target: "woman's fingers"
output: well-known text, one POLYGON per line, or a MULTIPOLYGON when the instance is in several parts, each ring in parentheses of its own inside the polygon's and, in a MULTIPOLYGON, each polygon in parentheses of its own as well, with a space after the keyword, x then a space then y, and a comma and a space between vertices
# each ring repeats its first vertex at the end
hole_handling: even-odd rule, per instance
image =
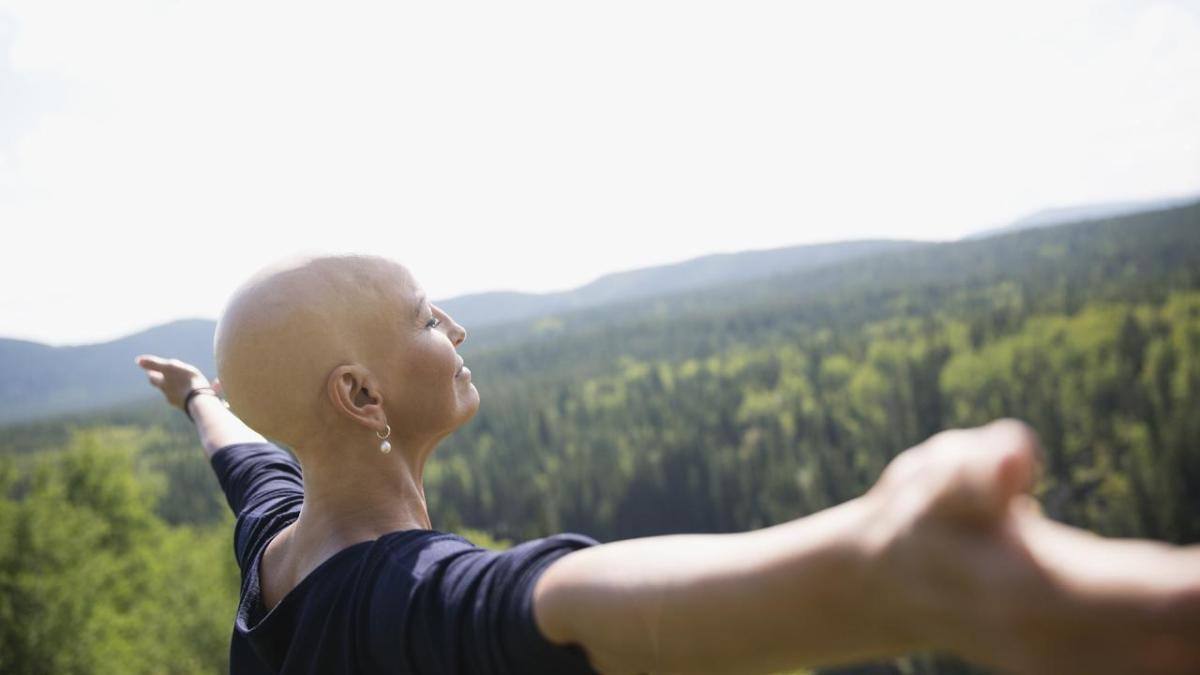
POLYGON ((1039 451, 1039 446, 1036 434, 1028 425, 1014 419, 1001 419, 982 428, 983 440, 991 461, 982 463, 981 472, 975 477, 982 492, 990 494, 992 508, 998 512, 1006 509, 1013 498, 1031 491, 1035 483, 1039 451))
POLYGON ((182 362, 175 359, 165 359, 154 355, 144 354, 136 357, 135 362, 138 366, 142 367, 146 373, 149 384, 160 390, 166 398, 168 403, 178 407, 188 390, 194 387, 207 385, 202 376, 197 370, 182 362))
POLYGON ((135 363, 139 366, 145 369, 149 383, 153 386, 161 389, 165 378, 164 372, 162 372, 166 362, 161 358, 149 355, 140 355, 135 358, 135 363))
POLYGON ((157 371, 161 371, 168 366, 167 360, 151 355, 140 355, 135 358, 135 363, 139 366, 147 369, 151 369, 157 371))
POLYGON ((994 524, 1004 517, 1015 497, 1026 494, 1033 488, 1037 468, 1038 442, 1032 429, 1019 421, 1005 419, 977 428, 943 433, 934 438, 933 452, 926 453, 927 465, 923 471, 929 478, 930 489, 936 491, 935 508, 945 515, 980 524, 994 524))

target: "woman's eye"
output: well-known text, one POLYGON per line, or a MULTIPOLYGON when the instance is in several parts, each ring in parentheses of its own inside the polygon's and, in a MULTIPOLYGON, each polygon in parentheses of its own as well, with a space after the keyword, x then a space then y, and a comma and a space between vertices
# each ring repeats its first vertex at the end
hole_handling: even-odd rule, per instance
POLYGON ((426 327, 428 328, 432 328, 441 324, 440 320, 435 317, 431 317, 431 319, 427 322, 426 327))

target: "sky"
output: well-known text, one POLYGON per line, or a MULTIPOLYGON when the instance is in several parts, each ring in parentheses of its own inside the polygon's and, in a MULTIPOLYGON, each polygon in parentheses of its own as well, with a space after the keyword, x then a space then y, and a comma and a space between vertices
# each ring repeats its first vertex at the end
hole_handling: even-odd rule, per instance
POLYGON ((256 270, 285 256, 326 253, 369 252, 406 263, 433 299, 489 290, 549 291, 576 287, 607 273, 725 252, 871 237, 943 240, 1009 222, 1044 207, 1164 197, 1200 191, 1200 0, 937 2, 561 2, 262 2, 254 0, 0 0, 0 335, 60 345, 106 341, 182 317, 216 318, 232 292, 256 270))

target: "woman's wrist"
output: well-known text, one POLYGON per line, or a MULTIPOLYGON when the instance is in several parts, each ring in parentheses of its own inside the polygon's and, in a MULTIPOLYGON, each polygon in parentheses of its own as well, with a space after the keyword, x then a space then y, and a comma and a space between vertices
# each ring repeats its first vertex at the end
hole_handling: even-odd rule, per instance
POLYGON ((195 419, 190 408, 195 399, 206 396, 211 396, 220 401, 225 408, 229 406, 223 401, 212 387, 207 385, 197 386, 192 388, 185 397, 181 408, 190 421, 195 423, 195 419))
POLYGON ((857 527, 849 534, 859 563, 851 568, 855 571, 855 601, 863 613, 860 619, 864 627, 869 626, 884 649, 878 653, 898 655, 944 647, 937 629, 922 602, 914 602, 911 569, 905 569, 909 561, 896 560, 895 550, 898 538, 903 536, 896 526, 895 505, 876 491, 847 502, 845 506, 853 505, 857 527))

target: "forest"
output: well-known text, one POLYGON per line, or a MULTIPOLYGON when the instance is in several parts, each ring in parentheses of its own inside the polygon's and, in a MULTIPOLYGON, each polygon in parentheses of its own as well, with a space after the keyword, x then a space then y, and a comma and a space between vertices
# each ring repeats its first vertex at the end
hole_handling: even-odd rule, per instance
MULTIPOLYGON (((1004 415, 1027 420, 1039 433, 1045 457, 1036 492, 1050 517, 1112 536, 1139 536, 1179 543, 1200 542, 1200 205, 959 242, 909 247, 840 265, 479 329, 462 348, 483 401, 478 416, 439 448, 425 473, 433 525, 492 547, 566 530, 606 541, 663 533, 742 531, 801 517, 863 493, 893 456, 942 429, 979 424, 1004 415)), ((0 428, 0 673, 223 673, 238 585, 231 544, 232 518, 184 415, 156 402, 0 428)), ((973 673, 985 671, 942 655, 918 655, 824 673, 973 673)))

